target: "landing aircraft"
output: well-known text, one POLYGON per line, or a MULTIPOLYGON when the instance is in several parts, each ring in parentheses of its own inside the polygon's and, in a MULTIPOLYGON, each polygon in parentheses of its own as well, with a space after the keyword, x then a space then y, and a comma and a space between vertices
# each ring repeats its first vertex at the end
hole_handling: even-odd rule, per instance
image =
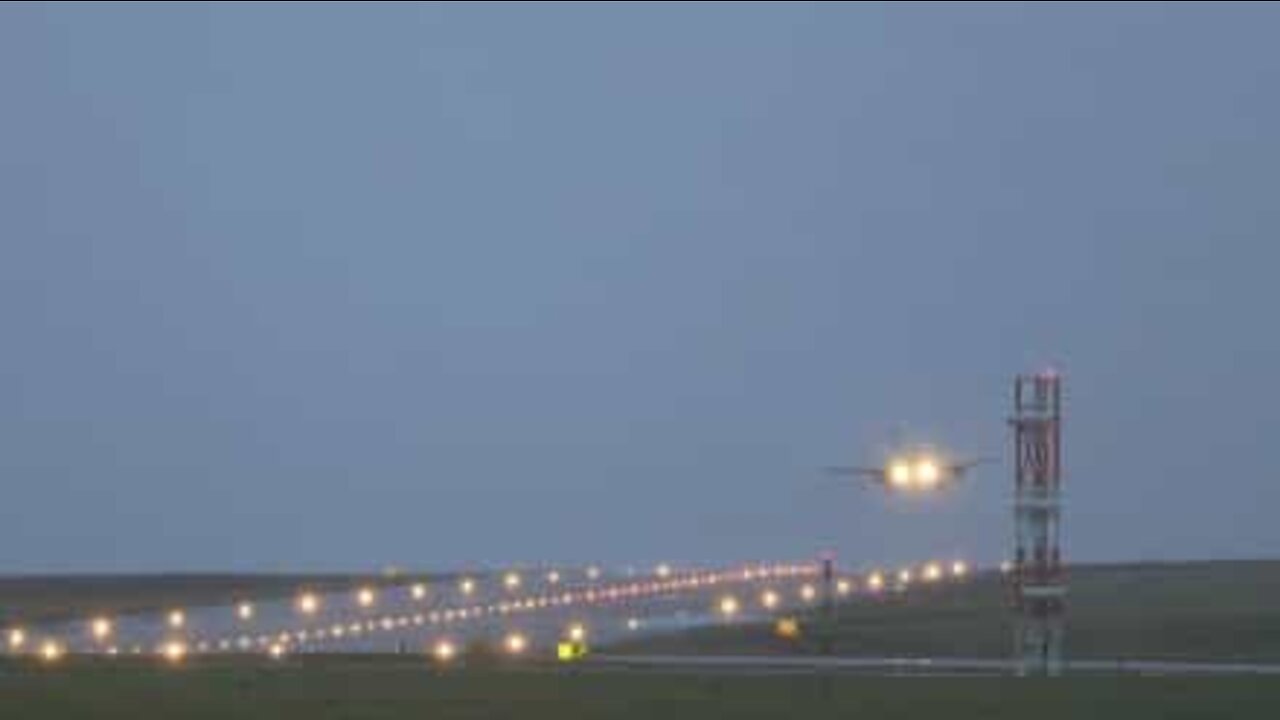
POLYGON ((983 457, 969 459, 953 460, 928 447, 902 448, 891 454, 882 466, 836 466, 825 468, 827 474, 837 476, 852 476, 895 491, 930 491, 949 486, 964 478, 975 467, 992 459, 983 457))

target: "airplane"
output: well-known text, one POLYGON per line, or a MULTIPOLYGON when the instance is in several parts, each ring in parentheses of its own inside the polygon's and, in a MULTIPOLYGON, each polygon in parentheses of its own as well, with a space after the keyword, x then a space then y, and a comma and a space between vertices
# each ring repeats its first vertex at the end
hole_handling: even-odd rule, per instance
POLYGON ((915 448, 892 454, 884 465, 879 467, 851 466, 836 466, 824 468, 827 474, 837 476, 852 476, 893 490, 904 491, 928 491, 952 484, 964 478, 966 474, 979 464, 992 461, 992 458, 981 457, 956 461, 945 460, 941 455, 927 448, 915 448))

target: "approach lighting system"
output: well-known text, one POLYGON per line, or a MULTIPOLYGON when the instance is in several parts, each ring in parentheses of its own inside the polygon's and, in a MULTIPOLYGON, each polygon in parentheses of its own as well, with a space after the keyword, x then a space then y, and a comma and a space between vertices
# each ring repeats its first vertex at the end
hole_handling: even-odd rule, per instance
POLYGON ((526 651, 528 644, 528 640, 523 634, 517 633, 512 633, 506 637, 504 645, 507 652, 512 655, 518 655, 522 654, 526 651))
POLYGON ((726 618, 732 618, 737 615, 739 608, 739 602, 734 596, 724 596, 719 602, 719 613, 726 618))
POLYGON ((305 615, 313 615, 319 610, 320 602, 319 597, 313 593, 304 593, 297 599, 296 606, 299 612, 305 615))
POLYGON ((47 640, 41 643, 39 650, 39 655, 42 661, 48 663, 53 663, 62 659, 65 654, 65 649, 59 642, 52 640, 47 640))
POLYGON ((435 644, 432 653, 434 658, 439 662, 446 663, 454 659, 457 651, 453 643, 447 640, 441 640, 435 644))
POLYGON ((164 659, 168 662, 174 664, 180 663, 185 659, 187 652, 187 648, 184 642, 174 640, 167 642, 161 647, 161 653, 164 659))

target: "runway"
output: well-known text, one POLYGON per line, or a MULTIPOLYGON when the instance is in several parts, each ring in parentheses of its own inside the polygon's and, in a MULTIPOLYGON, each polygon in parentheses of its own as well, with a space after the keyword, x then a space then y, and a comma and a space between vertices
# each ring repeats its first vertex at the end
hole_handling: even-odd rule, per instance
POLYGON ((522 652, 548 651, 570 634, 579 634, 593 646, 652 633, 667 632, 718 622, 752 622, 791 608, 814 605, 820 600, 813 563, 761 564, 714 570, 673 570, 664 567, 644 575, 587 568, 483 574, 431 586, 418 583, 318 594, 302 590, 293 598, 178 609, 112 618, 101 634, 95 633, 92 619, 78 620, 27 629, 26 652, 40 653, 56 648, 59 653, 129 656, 159 655, 174 658, 207 653, 266 653, 277 656, 301 653, 421 653, 445 643, 458 650, 478 640, 498 646, 518 635, 522 652), (731 597, 732 613, 721 606, 731 597), (772 608, 762 604, 769 594, 772 608))
MULTIPOLYGON (((901 657, 610 655, 607 648, 618 641, 708 625, 758 622, 819 606, 826 591, 838 602, 911 591, 915 585, 878 572, 838 574, 827 587, 815 563, 745 565, 716 569, 660 567, 649 573, 579 568, 478 573, 428 585, 420 582, 351 588, 342 592, 312 593, 301 587, 294 597, 168 610, 111 618, 103 633, 90 618, 28 628, 25 646, 9 649, 11 654, 57 655, 154 656, 177 662, 189 655, 263 654, 281 659, 296 655, 353 654, 459 655, 476 642, 497 650, 549 661, 560 641, 575 635, 597 651, 573 667, 590 672, 672 672, 706 674, 746 674, 851 673, 897 675, 1015 675, 1017 668, 1009 659, 965 657, 901 657)), ((1064 671, 1075 674, 1196 675, 1280 675, 1280 664, 1177 661, 1154 659, 1102 658, 1068 660, 1064 671)), ((958 562, 954 574, 926 572, 932 583, 962 581, 970 571, 958 562)))
MULTIPOLYGON (((595 655, 588 664, 600 669, 619 670, 655 670, 722 674, 773 675, 823 672, 922 675, 1016 674, 1017 667, 1012 660, 985 658, 942 658, 786 656, 595 655)), ((1076 674, 1195 675, 1280 675, 1280 664, 1191 662, 1132 659, 1083 659, 1066 661, 1065 672, 1076 674)))

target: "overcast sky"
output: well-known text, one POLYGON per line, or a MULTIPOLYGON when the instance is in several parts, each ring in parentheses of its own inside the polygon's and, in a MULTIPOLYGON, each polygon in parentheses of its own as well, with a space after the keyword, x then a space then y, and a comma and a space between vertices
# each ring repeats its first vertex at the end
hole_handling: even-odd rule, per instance
POLYGON ((1009 464, 1003 459, 949 495, 907 501, 827 481, 817 467, 876 460, 896 435, 970 454, 1007 455, 1011 375, 1055 365, 1066 378, 1067 555, 1074 560, 1280 555, 1280 379, 1280 195, 1280 6, 1145 6, 188 6, 2 6, 0 15, 0 570, 329 569, 554 561, 637 562, 807 557, 830 546, 848 563, 898 562, 945 554, 998 561, 1011 537, 1009 464))

